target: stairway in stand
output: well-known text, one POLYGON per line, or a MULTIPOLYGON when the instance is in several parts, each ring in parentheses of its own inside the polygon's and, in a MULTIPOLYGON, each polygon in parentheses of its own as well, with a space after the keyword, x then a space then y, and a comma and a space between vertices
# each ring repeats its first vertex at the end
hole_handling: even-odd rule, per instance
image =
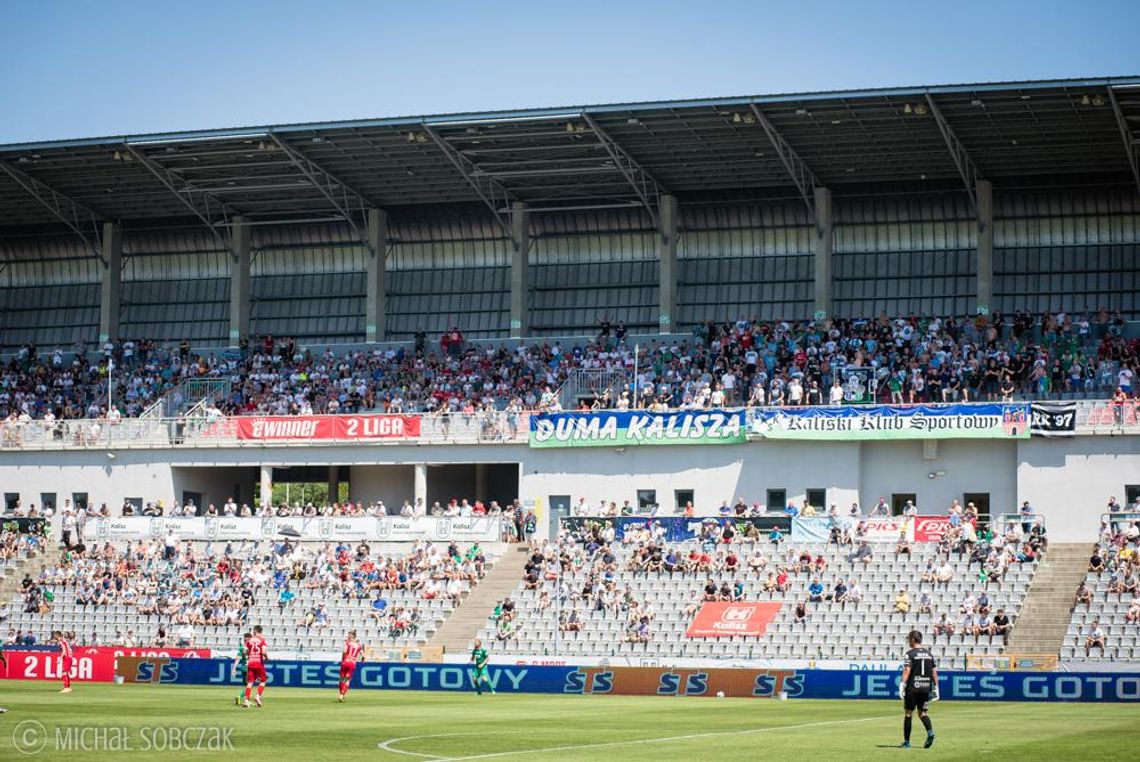
POLYGON ((460 603, 429 642, 429 646, 442 646, 446 653, 461 653, 466 650, 478 632, 487 621, 496 604, 513 592, 522 579, 524 567, 529 556, 528 549, 525 543, 507 545, 501 558, 497 560, 481 581, 460 603))
POLYGON ((1034 577, 1018 618, 1014 624, 1007 652, 1014 653, 1059 654, 1070 622, 1071 610, 1078 585, 1085 576, 1093 543, 1051 544, 1034 577))

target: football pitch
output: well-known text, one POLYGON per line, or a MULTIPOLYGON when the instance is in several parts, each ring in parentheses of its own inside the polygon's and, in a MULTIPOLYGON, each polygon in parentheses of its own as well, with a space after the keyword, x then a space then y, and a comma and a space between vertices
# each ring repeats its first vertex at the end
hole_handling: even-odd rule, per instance
POLYGON ((337 703, 335 690, 267 689, 264 709, 235 707, 236 690, 216 687, 79 684, 71 695, 60 695, 56 683, 0 682, 0 704, 10 709, 0 717, 0 759, 185 759, 330 760, 363 759, 439 762, 450 760, 744 760, 881 760, 903 754, 934 759, 1126 759, 1137 717, 1136 707, 1124 704, 1057 704, 936 702, 931 708, 938 740, 930 751, 921 749, 924 733, 916 717, 911 751, 893 749, 901 740, 901 701, 834 701, 525 695, 495 695, 369 690, 353 690, 345 704, 337 703))

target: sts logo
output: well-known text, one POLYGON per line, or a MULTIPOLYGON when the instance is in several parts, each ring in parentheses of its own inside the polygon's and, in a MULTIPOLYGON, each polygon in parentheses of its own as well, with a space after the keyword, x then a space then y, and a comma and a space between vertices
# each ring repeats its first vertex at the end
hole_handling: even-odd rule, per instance
POLYGON ((657 695, 687 696, 701 696, 706 694, 708 689, 708 672, 665 672, 660 675, 657 691, 657 695))
POLYGON ((775 670, 756 673, 753 682, 751 695, 757 697, 772 697, 786 691, 789 697, 796 697, 802 694, 803 688, 803 676, 800 672, 791 670, 775 670))
POLYGON ((169 657, 118 657, 118 672, 124 676, 124 681, 128 683, 176 683, 178 672, 178 664, 169 657))
POLYGON ((614 674, 611 670, 582 668, 567 674, 563 693, 580 694, 608 694, 612 692, 614 674))

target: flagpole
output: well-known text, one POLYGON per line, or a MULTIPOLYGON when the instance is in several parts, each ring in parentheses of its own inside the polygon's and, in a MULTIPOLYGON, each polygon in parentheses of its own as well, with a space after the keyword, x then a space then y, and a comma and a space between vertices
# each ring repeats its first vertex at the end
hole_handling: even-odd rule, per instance
POLYGON ((633 408, 638 409, 638 395, 639 391, 638 374, 639 352, 639 344, 635 344, 634 363, 633 386, 633 408))

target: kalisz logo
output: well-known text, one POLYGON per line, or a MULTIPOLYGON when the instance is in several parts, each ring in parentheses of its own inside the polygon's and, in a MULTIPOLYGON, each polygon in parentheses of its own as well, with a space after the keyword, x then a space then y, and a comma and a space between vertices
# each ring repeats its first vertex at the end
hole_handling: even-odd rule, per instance
POLYGON ((448 518, 441 518, 437 520, 436 529, 437 538, 442 540, 450 538, 453 527, 452 521, 448 518))
POLYGON ((731 622, 743 622, 748 620, 754 615, 754 609, 747 607, 729 607, 724 610, 722 617, 724 621, 731 622))
POLYGON ((275 518, 263 518, 261 522, 261 534, 262 538, 273 538, 277 532, 277 523, 275 518))
POLYGON ((386 518, 378 518, 376 521, 376 534, 379 540, 386 540, 392 535, 392 522, 386 518))

